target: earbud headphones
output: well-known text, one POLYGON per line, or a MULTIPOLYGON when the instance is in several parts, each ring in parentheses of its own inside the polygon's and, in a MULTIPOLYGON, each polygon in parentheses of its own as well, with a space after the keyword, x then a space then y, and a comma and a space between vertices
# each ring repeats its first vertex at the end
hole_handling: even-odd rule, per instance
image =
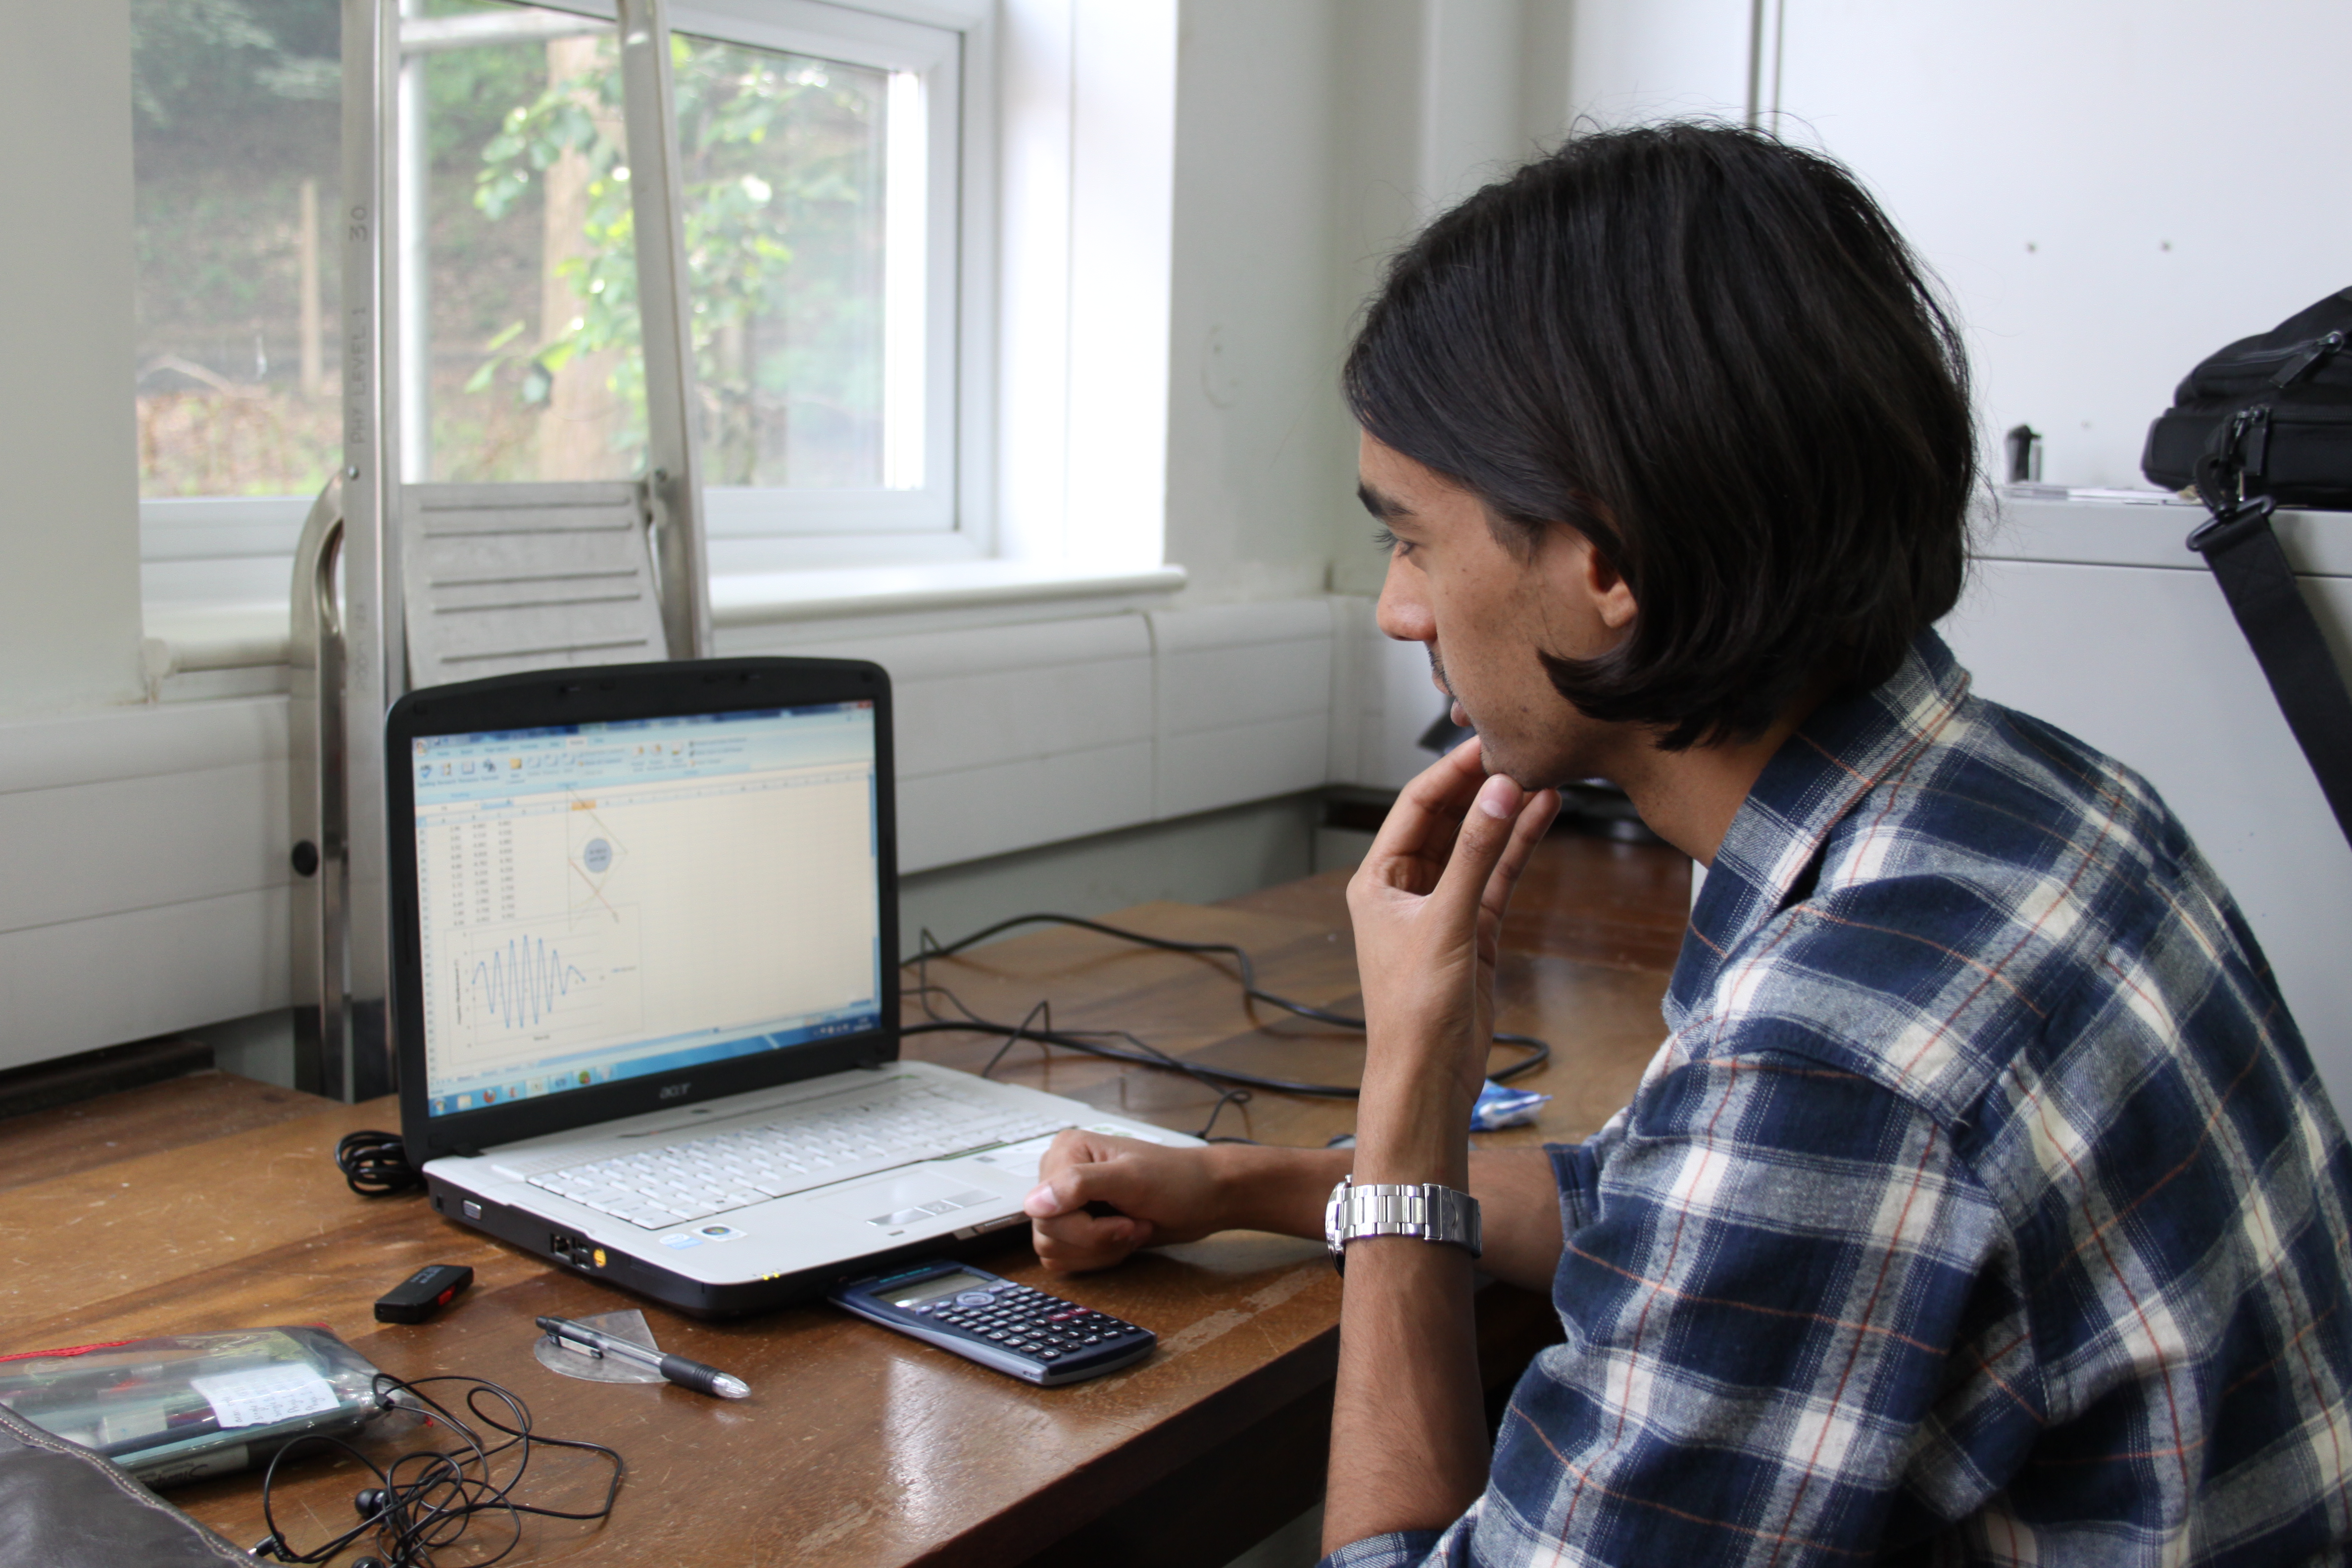
POLYGON ((375 1554, 356 1561, 351 1568, 426 1568, 432 1552, 450 1549, 467 1531, 478 1515, 500 1514, 511 1530, 510 1539, 478 1566, 487 1568, 520 1546, 524 1514, 589 1522, 609 1518, 625 1473, 625 1462, 614 1449, 593 1442, 535 1436, 528 1408, 518 1395, 487 1380, 454 1375, 406 1381, 378 1373, 373 1383, 374 1402, 384 1411, 405 1407, 430 1415, 457 1436, 462 1446, 450 1451, 425 1450, 401 1455, 383 1468, 342 1438, 321 1435, 299 1437, 274 1453, 262 1480, 262 1508, 269 1533, 250 1551, 253 1558, 289 1563, 323 1563, 371 1532, 375 1554), (300 1552, 290 1544, 272 1512, 272 1489, 279 1463, 306 1445, 333 1447, 365 1466, 378 1483, 354 1494, 358 1525, 316 1548, 300 1552), (514 1498, 524 1479, 534 1446, 588 1451, 610 1459, 613 1468, 600 1508, 576 1512, 523 1503, 514 1498), (464 1384, 463 1406, 478 1424, 505 1437, 490 1443, 423 1388, 435 1384, 464 1384), (493 1476, 493 1461, 510 1451, 515 1455, 512 1472, 500 1481, 493 1476), (483 1408, 486 1398, 509 1419, 483 1408))

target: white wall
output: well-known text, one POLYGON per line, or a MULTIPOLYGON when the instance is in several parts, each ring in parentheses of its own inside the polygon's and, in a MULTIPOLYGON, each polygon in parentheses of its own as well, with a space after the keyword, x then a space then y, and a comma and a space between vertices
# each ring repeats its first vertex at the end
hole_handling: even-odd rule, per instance
POLYGON ((1421 132, 1414 189, 1424 218, 1446 208, 1485 183, 1504 174, 1533 149, 1522 145, 1521 50, 1530 6, 1520 0, 1421 0, 1417 45, 1421 132))
POLYGON ((1352 489, 1349 431, 1332 387, 1341 321, 1330 291, 1334 42, 1342 7, 1334 0, 1188 0, 1180 34, 1171 309, 1166 554, 1190 574, 1186 603, 1292 597, 1323 591, 1329 558, 1330 520, 1352 489))
POLYGON ((1319 798, 1292 795, 1166 823, 1145 826, 902 878, 898 903, 902 953, 914 954, 924 929, 946 943, 1019 913, 1046 911, 1097 916, 1152 900, 1211 902, 1307 875, 1317 868, 1310 855, 1322 813, 1319 798))
POLYGON ((1558 137, 1567 121, 1570 5, 1557 0, 1184 0, 1180 35, 1168 435, 1166 556, 1191 574, 1184 604, 1377 592, 1382 567, 1354 492, 1355 429, 1337 393, 1338 370, 1355 316, 1390 256, 1432 215, 1558 137))
POLYGON ((132 372, 132 203, 128 0, 88 0, 68 6, 16 2, 5 8, 7 44, 0 52, 0 714, 63 710, 137 699, 140 623, 132 372))
POLYGON ((287 705, 282 697, 145 708, 126 707, 0 723, 0 837, 12 860, 0 909, 0 1068, 290 1004, 290 889, 287 705))
MULTIPOLYGON (((2352 50, 2352 7, 2327 0, 1767 0, 1762 109, 1786 136, 1827 149, 1853 168, 1948 286, 1968 333, 1989 452, 1999 432, 2025 422, 2045 435, 2044 479, 2076 486, 2136 485, 2145 430, 2192 364, 2225 342, 2263 330, 2352 280, 2352 208, 2338 198, 2347 155, 2338 65, 2352 50)), ((1745 0, 1586 0, 1576 6, 1573 77, 1578 108, 1605 124, 1669 113, 1744 111, 1751 5, 1745 0)))
POLYGON ((1712 117, 1739 121, 1748 111, 1753 0, 1582 0, 1572 4, 1569 50, 1570 98, 1573 112, 1596 127, 1608 128, 1667 117, 1712 117))
MULTIPOLYGON (((1333 147, 1328 177, 1334 183, 1328 291, 1339 327, 1321 371, 1325 388, 1334 384, 1349 331, 1364 301, 1377 289, 1389 258, 1435 213, 1559 141, 1573 115, 1575 29, 1588 7, 1564 0, 1348 0, 1334 42, 1333 147)), ((1327 515, 1330 587, 1347 595, 1377 595, 1384 562, 1369 542, 1374 528, 1353 500, 1354 426, 1333 401, 1342 476, 1327 515)))
POLYGON ((1000 270, 997 549, 1003 555, 1112 571, 1159 565, 1167 451, 1171 190, 1177 79, 1178 0, 1005 0, 1002 45, 1000 270))
POLYGON ((2327 0, 1584 0, 1573 5, 1570 81, 1574 111, 1602 126, 1689 113, 1739 119, 1748 111, 1752 46, 1757 110, 1765 124, 1846 161, 1945 282, 1968 334, 1988 453, 2003 429, 2026 422, 2045 437, 2043 479, 2074 486, 2137 485, 2145 429, 2196 361, 2346 285, 2352 212, 2332 195, 2344 158, 2335 66, 2352 47, 2352 9, 2327 0))

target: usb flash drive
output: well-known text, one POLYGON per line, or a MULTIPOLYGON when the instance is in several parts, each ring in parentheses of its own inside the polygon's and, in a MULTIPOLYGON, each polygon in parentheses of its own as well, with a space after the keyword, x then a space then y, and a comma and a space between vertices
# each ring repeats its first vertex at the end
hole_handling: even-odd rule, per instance
POLYGON ((378 1321, 412 1324, 425 1322, 472 1283, 474 1272, 470 1266, 434 1265, 421 1269, 376 1301, 373 1313, 378 1321))

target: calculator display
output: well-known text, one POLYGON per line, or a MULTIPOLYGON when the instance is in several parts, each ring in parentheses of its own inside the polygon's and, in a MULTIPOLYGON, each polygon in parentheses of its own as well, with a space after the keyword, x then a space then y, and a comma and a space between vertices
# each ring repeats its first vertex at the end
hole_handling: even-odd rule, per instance
POLYGON ((1149 1330, 974 1267, 931 1265, 891 1279, 845 1283, 831 1292, 834 1302, 877 1323, 1034 1385, 1058 1385, 1101 1374, 1148 1358, 1158 1340, 1149 1330))
POLYGON ((925 1280, 912 1293, 890 1297, 893 1305, 907 1308, 967 1290, 986 1290, 1003 1282, 992 1279, 984 1279, 970 1273, 956 1272, 925 1280))

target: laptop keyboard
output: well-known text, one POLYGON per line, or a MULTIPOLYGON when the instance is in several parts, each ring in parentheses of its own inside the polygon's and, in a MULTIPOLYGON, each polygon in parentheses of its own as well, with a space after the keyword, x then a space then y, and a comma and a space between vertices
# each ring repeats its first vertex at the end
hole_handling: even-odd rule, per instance
POLYGON ((530 1184, 645 1228, 659 1229, 910 1163, 1040 1136, 1074 1124, 1065 1119, 970 1100, 927 1088, 861 1097, 846 1104, 532 1175, 530 1184))

